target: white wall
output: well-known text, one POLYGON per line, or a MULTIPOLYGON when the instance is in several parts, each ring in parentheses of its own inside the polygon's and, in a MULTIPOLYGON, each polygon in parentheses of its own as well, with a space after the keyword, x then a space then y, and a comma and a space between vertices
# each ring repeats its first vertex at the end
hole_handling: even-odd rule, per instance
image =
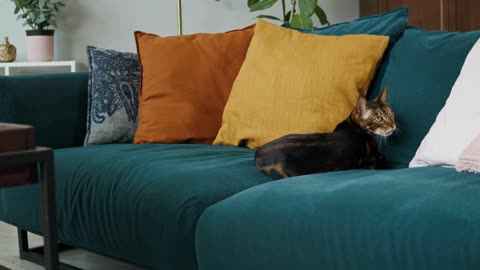
MULTIPOLYGON (((58 19, 59 27, 55 33, 55 60, 77 60, 80 64, 80 69, 86 70, 86 62, 85 47, 91 45, 126 51, 135 51, 133 31, 138 30, 154 33, 164 36, 176 35, 177 31, 176 18, 176 0, 64 0, 67 6, 61 13, 58 19)), ((221 32, 246 26, 254 22, 254 15, 248 12, 246 5, 247 0, 222 0, 218 3, 214 0, 183 0, 184 10, 184 30, 185 34, 197 32, 221 32)), ((3 40, 2 36, 10 36, 10 42, 16 45, 18 52, 17 61, 26 61, 25 42, 25 32, 21 21, 17 21, 13 14, 14 6, 10 0, 0 0, 0 40, 3 40)), ((359 18, 359 0, 319 0, 320 5, 325 9, 332 24, 359 18)), ((277 6, 271 13, 278 16, 281 11, 279 2, 277 6)))

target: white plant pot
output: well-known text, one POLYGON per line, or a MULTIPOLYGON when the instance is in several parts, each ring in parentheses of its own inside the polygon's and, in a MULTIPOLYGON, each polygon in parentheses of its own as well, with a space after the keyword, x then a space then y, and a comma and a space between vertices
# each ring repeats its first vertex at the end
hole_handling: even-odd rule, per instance
POLYGON ((27 55, 28 61, 35 62, 39 61, 43 62, 46 61, 52 61, 54 57, 54 30, 27 30, 27 55))

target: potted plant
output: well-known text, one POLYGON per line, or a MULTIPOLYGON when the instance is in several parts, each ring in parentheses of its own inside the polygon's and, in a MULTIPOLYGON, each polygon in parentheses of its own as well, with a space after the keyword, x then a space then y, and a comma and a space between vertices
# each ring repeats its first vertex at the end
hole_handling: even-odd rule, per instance
POLYGON ((28 26, 32 29, 26 30, 27 40, 27 55, 29 61, 49 61, 53 60, 54 54, 54 30, 57 26, 55 18, 60 9, 66 5, 60 0, 11 0, 15 5, 15 9, 14 14, 18 15, 17 20, 24 20, 23 26, 28 26))
POLYGON ((330 25, 325 12, 318 4, 318 0, 291 0, 290 2, 291 6, 288 8, 285 0, 248 0, 248 5, 250 12, 254 12, 267 9, 271 7, 278 2, 281 2, 283 14, 282 14, 281 18, 269 15, 260 15, 256 18, 262 18, 276 20, 286 23, 289 23, 293 28, 310 30, 314 28, 312 16, 318 17, 321 25, 330 25))

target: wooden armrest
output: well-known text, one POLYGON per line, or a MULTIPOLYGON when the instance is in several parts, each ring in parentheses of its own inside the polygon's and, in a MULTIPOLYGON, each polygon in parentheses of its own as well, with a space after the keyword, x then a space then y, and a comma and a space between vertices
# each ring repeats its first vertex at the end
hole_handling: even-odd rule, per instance
MULTIPOLYGON (((35 147, 35 135, 34 128, 30 126, 6 123, 0 123, 0 154, 5 153, 22 151, 34 149, 35 147)), ((34 163, 33 165, 14 166, 6 168, 0 168, 0 187, 5 187, 28 184, 35 182, 35 171, 36 167, 34 163)))

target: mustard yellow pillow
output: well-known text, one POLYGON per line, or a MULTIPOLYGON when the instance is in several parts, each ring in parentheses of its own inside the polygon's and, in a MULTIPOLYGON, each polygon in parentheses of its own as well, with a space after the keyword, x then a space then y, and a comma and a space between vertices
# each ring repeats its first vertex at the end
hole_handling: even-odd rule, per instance
POLYGON ((280 27, 260 20, 257 24, 255 33, 248 50, 246 58, 235 81, 223 115, 221 128, 213 144, 240 146, 246 146, 253 149, 257 148, 268 142, 287 134, 298 133, 332 132, 338 124, 347 118, 353 109, 360 94, 365 95, 389 41, 389 37, 368 35, 323 36, 301 33, 295 30, 280 27))

